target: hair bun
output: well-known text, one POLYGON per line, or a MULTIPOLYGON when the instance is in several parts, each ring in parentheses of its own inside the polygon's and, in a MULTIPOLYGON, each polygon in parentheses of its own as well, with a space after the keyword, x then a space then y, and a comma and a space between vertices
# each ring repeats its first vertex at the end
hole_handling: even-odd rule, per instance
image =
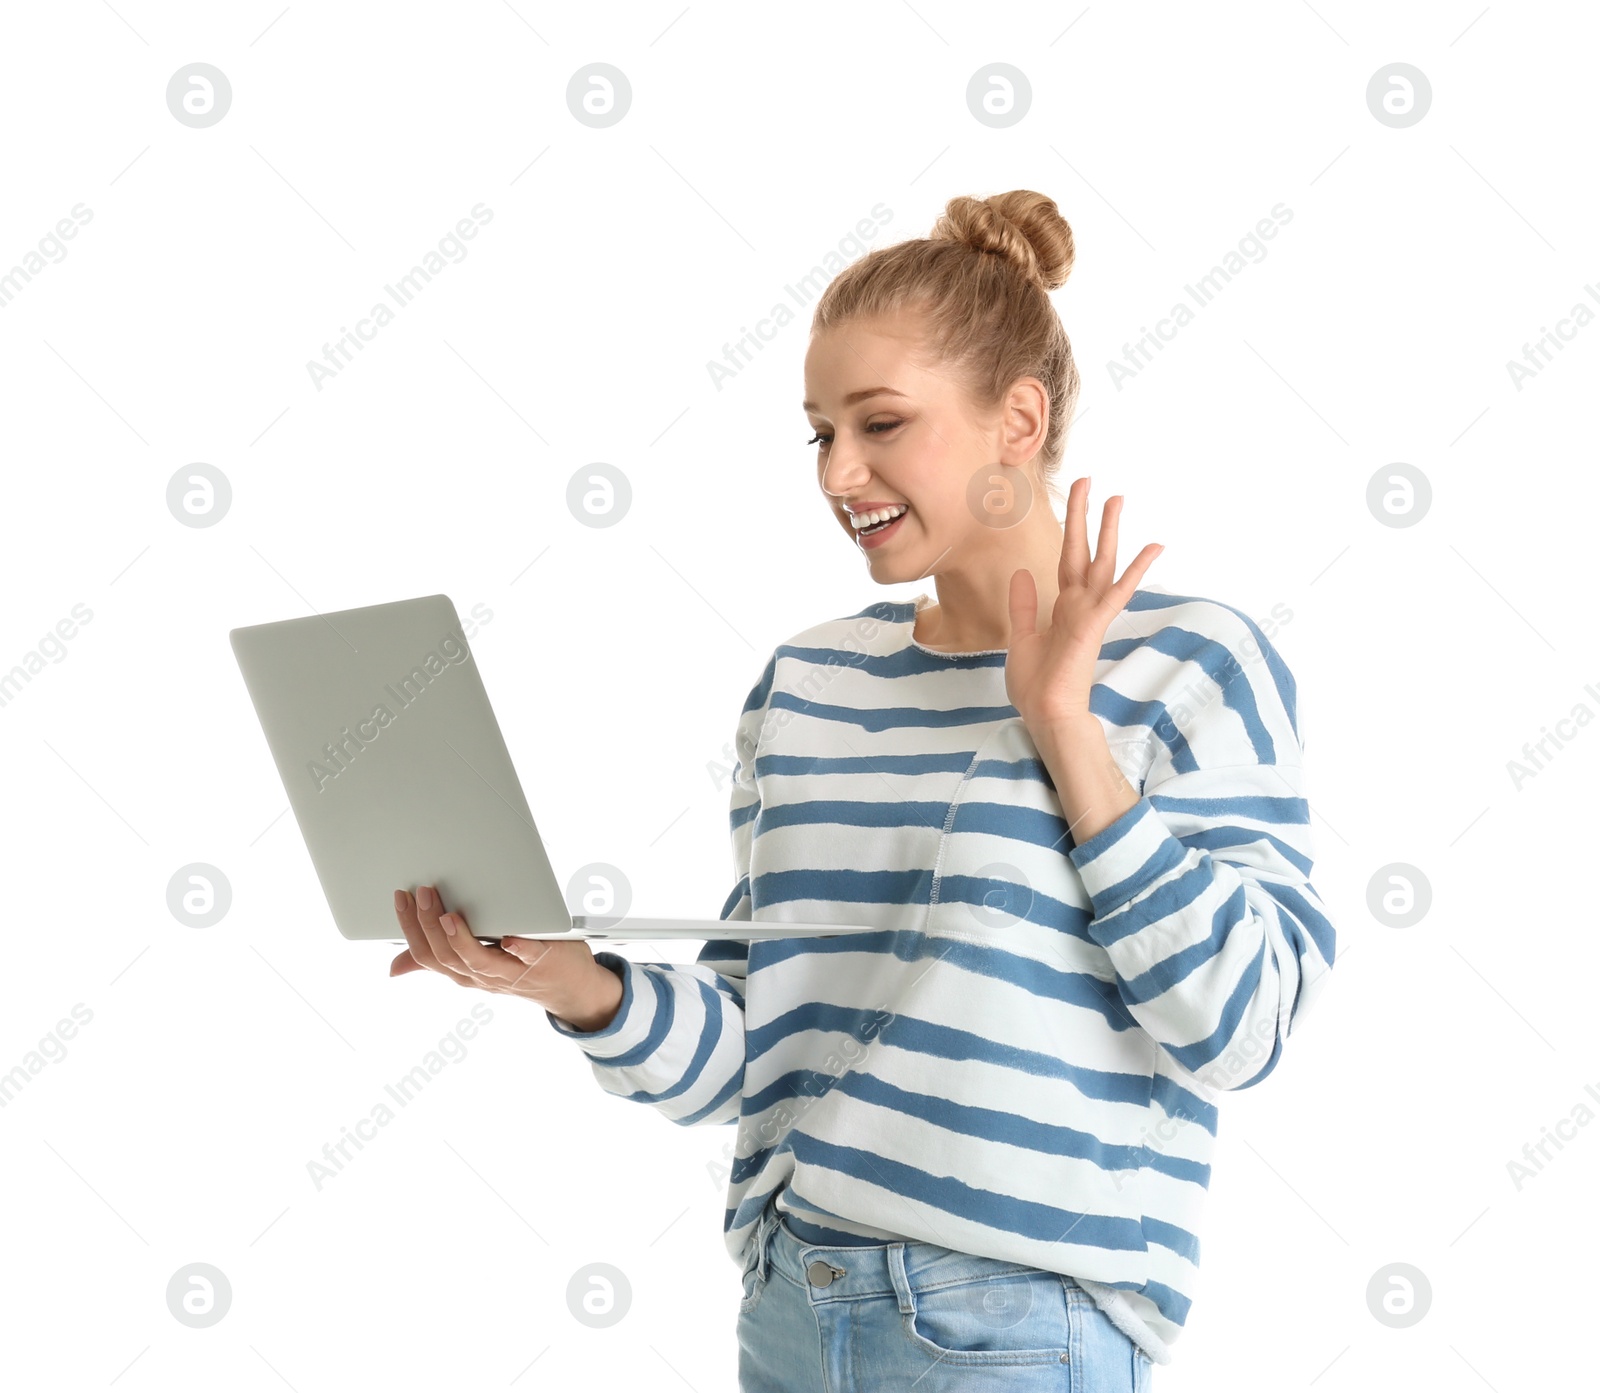
POLYGON ((1031 190, 1016 190, 982 199, 962 195, 950 200, 929 238, 961 242, 979 251, 1001 255, 1048 292, 1064 284, 1073 266, 1075 251, 1071 228, 1049 197, 1031 190))

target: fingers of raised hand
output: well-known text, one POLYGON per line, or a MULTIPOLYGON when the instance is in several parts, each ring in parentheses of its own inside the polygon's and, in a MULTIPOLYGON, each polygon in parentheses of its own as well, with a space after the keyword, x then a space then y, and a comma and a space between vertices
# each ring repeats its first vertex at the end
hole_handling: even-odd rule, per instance
POLYGON ((1070 583, 1083 583, 1089 567, 1089 551, 1087 531, 1087 503, 1090 481, 1088 475, 1075 480, 1069 491, 1062 554, 1058 571, 1058 586, 1064 588, 1070 583))
POLYGON ((1069 496, 1062 557, 1058 575, 1058 586, 1064 590, 1070 585, 1086 587, 1102 602, 1109 600, 1114 578, 1118 533, 1118 522, 1124 499, 1122 495, 1114 495, 1104 504, 1097 543, 1092 559, 1090 554, 1087 519, 1090 477, 1084 476, 1074 481, 1069 496))
POLYGON ((1094 558, 1090 559, 1087 538, 1087 508, 1090 479, 1086 475, 1074 481, 1069 497, 1062 556, 1058 574, 1058 585, 1063 592, 1070 586, 1086 587, 1101 604, 1111 604, 1120 612, 1130 600, 1143 576, 1153 562, 1165 549, 1162 544, 1150 543, 1143 548, 1114 583, 1120 516, 1126 496, 1115 495, 1108 499, 1103 509, 1099 537, 1094 558))
POLYGON ((1113 495, 1103 506, 1101 523, 1094 557, 1088 566, 1085 579, 1101 600, 1107 599, 1115 578, 1115 568, 1118 534, 1118 523, 1124 499, 1122 495, 1113 495))
POLYGON ((1117 591, 1124 605, 1131 597, 1147 569, 1164 550, 1164 545, 1152 543, 1146 545, 1129 564, 1117 585, 1117 591))

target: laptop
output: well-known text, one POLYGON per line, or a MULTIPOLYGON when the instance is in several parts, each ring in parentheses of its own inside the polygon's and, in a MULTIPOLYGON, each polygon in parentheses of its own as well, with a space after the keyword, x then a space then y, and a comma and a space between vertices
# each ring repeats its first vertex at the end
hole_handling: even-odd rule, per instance
MULTIPOLYGON (((232 648, 336 926, 346 939, 406 942, 393 907, 394 889, 435 885, 448 909, 462 913, 476 938, 490 944, 505 935, 544 939, 657 940, 767 939, 869 931, 869 926, 833 923, 657 918, 572 913, 548 857, 451 598, 441 594, 231 629, 232 648)), ((546 808, 561 806, 560 792, 539 791, 546 808)))

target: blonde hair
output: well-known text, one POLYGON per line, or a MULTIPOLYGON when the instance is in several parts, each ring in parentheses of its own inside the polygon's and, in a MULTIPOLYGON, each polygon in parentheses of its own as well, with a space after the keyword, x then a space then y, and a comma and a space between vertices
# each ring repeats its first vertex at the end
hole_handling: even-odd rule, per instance
POLYGON ((961 196, 951 199, 928 237, 905 240, 870 250, 835 277, 817 302, 811 333, 905 312, 920 320, 929 352, 961 381, 981 409, 997 407, 1008 388, 1022 376, 1037 377, 1050 401, 1047 429, 1038 456, 1046 486, 1052 490, 1080 389, 1080 377, 1067 335, 1048 293, 1066 282, 1075 258, 1072 230, 1051 199, 1031 190, 1016 190, 983 199, 961 196))

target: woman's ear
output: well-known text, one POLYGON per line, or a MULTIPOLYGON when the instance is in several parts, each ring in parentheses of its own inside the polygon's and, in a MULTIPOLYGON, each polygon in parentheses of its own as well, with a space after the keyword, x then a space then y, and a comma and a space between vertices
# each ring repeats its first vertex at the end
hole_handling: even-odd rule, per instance
POLYGON ((1021 464, 1035 457, 1044 444, 1049 422, 1049 397, 1041 381, 1034 377, 1025 377, 1018 380, 1008 391, 1003 410, 1002 463, 1021 464))

